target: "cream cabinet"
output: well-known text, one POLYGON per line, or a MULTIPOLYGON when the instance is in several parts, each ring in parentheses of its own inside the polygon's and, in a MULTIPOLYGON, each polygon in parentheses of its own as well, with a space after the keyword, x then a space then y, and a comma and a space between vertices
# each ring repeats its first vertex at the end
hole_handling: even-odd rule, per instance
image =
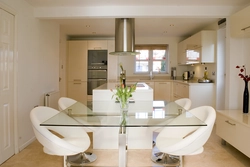
POLYGON ((85 104, 87 100, 87 41, 68 41, 67 67, 67 76, 68 80, 67 89, 67 96, 81 102, 85 104))
POLYGON ((87 41, 69 41, 68 44, 68 49, 67 62, 68 68, 67 66, 68 76, 68 81, 87 81, 87 41))
POLYGON ((250 118, 248 114, 243 114, 241 110, 219 110, 218 112, 217 110, 216 127, 216 134, 222 138, 224 140, 229 143, 247 156, 250 157, 250 141, 250 118))
POLYGON ((173 101, 174 101, 181 98, 189 98, 189 85, 187 84, 176 82, 174 82, 173 85, 173 101))
POLYGON ((171 99, 171 88, 172 82, 154 82, 154 100, 163 100, 170 101, 171 99))
POLYGON ((172 88, 173 89, 172 100, 174 101, 181 98, 189 98, 192 102, 191 108, 193 108, 205 105, 211 106, 215 108, 214 85, 213 83, 182 83, 174 80, 172 88))
POLYGON ((106 40, 88 40, 87 44, 88 50, 107 50, 108 48, 108 41, 106 40))
MULTIPOLYGON (((118 63, 119 65, 118 60, 118 56, 110 55, 109 53, 108 58, 108 81, 111 82, 116 82, 118 78, 118 63)), ((108 53, 113 52, 115 48, 115 41, 113 40, 108 40, 108 53)))
POLYGON ((70 81, 69 83, 68 81, 68 90, 67 88, 68 92, 67 93, 69 98, 71 98, 83 103, 87 105, 87 82, 85 81, 73 81, 75 82, 70 81))
POLYGON ((216 43, 216 33, 217 32, 213 31, 205 30, 207 31, 202 31, 197 34, 198 38, 201 42, 201 47, 200 62, 203 63, 214 63, 215 61, 216 47, 215 49, 216 43))
POLYGON ((205 105, 214 107, 215 109, 215 90, 214 88, 215 84, 213 83, 189 83, 189 98, 191 99, 192 103, 191 108, 193 108, 205 105))
POLYGON ((242 10, 234 14, 230 17, 230 33, 232 37, 250 37, 250 5, 242 10))
POLYGON ((183 65, 181 64, 186 64, 186 54, 187 44, 186 46, 187 42, 187 38, 186 40, 182 41, 178 44, 178 54, 177 58, 178 64, 183 65))
POLYGON ((178 44, 178 56, 177 61, 178 59, 178 64, 182 65, 185 64, 206 63, 214 63, 215 61, 215 56, 216 36, 216 32, 211 30, 204 30, 197 33, 186 39, 178 44))

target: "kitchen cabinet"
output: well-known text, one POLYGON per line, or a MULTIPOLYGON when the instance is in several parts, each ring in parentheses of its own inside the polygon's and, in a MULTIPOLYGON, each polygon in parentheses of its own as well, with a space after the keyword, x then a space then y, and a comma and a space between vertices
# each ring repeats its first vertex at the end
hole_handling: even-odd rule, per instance
POLYGON ((178 53, 177 60, 179 65, 186 64, 186 51, 187 45, 186 47, 187 41, 189 39, 187 39, 183 41, 178 44, 178 53))
POLYGON ((250 5, 242 10, 234 14, 230 17, 230 33, 232 37, 250 37, 250 5))
POLYGON ((67 60, 68 64, 67 69, 67 76, 68 80, 67 89, 67 96, 81 102, 85 104, 87 100, 87 41, 68 41, 68 49, 67 60))
POLYGON ((172 82, 154 82, 154 100, 163 100, 170 101, 171 99, 171 95, 172 91, 171 93, 172 82))
POLYGON ((215 61, 215 56, 216 36, 216 32, 211 30, 204 30, 197 33, 186 39, 178 44, 178 64, 181 65, 186 64, 205 63, 214 63, 215 61))
POLYGON ((85 81, 71 81, 69 82, 68 83, 67 95, 70 99, 71 98, 84 104, 87 105, 87 82, 85 81))
POLYGON ((108 48, 108 41, 106 40, 88 40, 87 44, 88 50, 107 50, 108 48))
POLYGON ((250 132, 250 118, 248 114, 243 114, 241 110, 218 110, 217 112, 216 125, 216 134, 222 138, 224 140, 229 143, 247 156, 250 157, 250 132))
POLYGON ((215 108, 215 98, 214 83, 189 83, 189 98, 191 99, 192 103, 191 108, 193 108, 206 105, 209 106, 211 106, 215 108))
POLYGON ((87 81, 87 41, 68 41, 68 54, 67 58, 68 66, 67 68, 68 72, 68 81, 87 81))
MULTIPOLYGON (((120 56, 116 56, 108 54, 108 81, 111 82, 115 82, 117 81, 118 73, 118 57, 120 56)), ((115 41, 113 40, 108 40, 108 53, 113 52, 115 49, 115 41)))
POLYGON ((175 82, 173 84, 173 101, 174 101, 178 99, 185 98, 189 98, 189 85, 187 84, 175 82))
POLYGON ((205 105, 211 106, 215 108, 214 85, 213 83, 182 83, 174 80, 172 88, 173 89, 172 100, 174 101, 178 99, 185 98, 189 98, 192 102, 191 108, 193 108, 205 105))

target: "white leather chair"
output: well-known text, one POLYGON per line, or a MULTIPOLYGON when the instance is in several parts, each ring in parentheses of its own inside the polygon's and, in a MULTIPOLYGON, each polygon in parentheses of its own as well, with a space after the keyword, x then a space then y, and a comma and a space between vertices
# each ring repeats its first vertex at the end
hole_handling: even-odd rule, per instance
MULTIPOLYGON (((216 113, 214 109, 212 107, 208 106, 202 106, 193 109, 189 111, 191 113, 202 121, 207 124, 207 126, 185 127, 167 127, 162 130, 159 134, 156 139, 156 145, 160 151, 164 153, 165 154, 162 159, 158 159, 158 161, 154 161, 154 162, 163 164, 168 163, 166 164, 172 163, 172 165, 179 165, 179 160, 174 157, 171 157, 171 155, 178 156, 182 156, 180 157, 187 155, 193 155, 202 153, 204 149, 203 146, 206 143, 210 136, 213 128, 216 117, 216 113)), ((174 119, 170 124, 175 122, 173 121, 179 121, 178 119, 174 119)), ((182 113, 185 114, 187 113, 182 113)))
POLYGON ((189 110, 191 106, 192 103, 190 99, 188 98, 182 98, 175 101, 175 103, 176 103, 182 107, 186 110, 189 110))
MULTIPOLYGON (((192 103, 190 99, 188 98, 182 98, 175 101, 175 103, 176 103, 187 111, 188 110, 190 109, 192 103)), ((165 154, 161 152, 160 153, 157 147, 154 147, 152 153, 153 151, 152 156, 152 158, 151 156, 152 161, 156 162, 159 158, 158 159, 159 155, 161 157, 165 154)), ((154 136, 159 133, 160 133, 163 128, 159 128, 155 130, 154 131, 154 136)), ((169 119, 168 123, 167 121, 166 124, 167 124, 173 120, 174 119, 169 119)), ((155 146, 155 141, 153 141, 153 146, 155 146)))
POLYGON ((58 107, 60 111, 64 110, 78 101, 75 100, 67 97, 60 97, 58 101, 58 107))
POLYGON ((72 165, 83 165, 92 162, 96 160, 96 156, 91 154, 85 154, 84 152, 89 148, 90 144, 90 140, 88 135, 83 128, 79 127, 69 127, 49 126, 51 127, 44 126, 40 126, 40 124, 55 115, 59 113, 59 111, 52 108, 43 106, 40 106, 33 109, 30 113, 30 117, 35 135, 37 139, 43 146, 43 151, 48 154, 53 155, 64 156, 64 166, 66 167, 68 163, 72 165), (53 130, 56 133, 52 133, 53 130))
MULTIPOLYGON (((62 111, 69 107, 75 103, 77 102, 77 101, 71 98, 65 97, 60 97, 58 101, 58 107, 60 111, 62 111)), ((83 129, 87 132, 93 132, 93 127, 92 129, 87 127, 83 127, 83 129)), ((84 105, 81 106, 86 108, 84 109, 88 108, 84 106, 86 105, 84 105)))

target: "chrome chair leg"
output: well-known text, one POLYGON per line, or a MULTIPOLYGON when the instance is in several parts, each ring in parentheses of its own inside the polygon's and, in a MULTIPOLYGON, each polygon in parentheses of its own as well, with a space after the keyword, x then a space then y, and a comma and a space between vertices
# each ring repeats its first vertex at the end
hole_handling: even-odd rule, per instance
POLYGON ((151 160, 155 163, 165 166, 178 166, 180 165, 180 161, 179 156, 175 156, 166 154, 167 153, 160 152, 156 146, 154 147, 153 147, 152 151, 151 160))
POLYGON ((95 154, 87 152, 83 152, 83 153, 76 154, 76 155, 69 156, 68 155, 66 160, 67 164, 74 166, 82 166, 86 164, 94 162, 97 158, 97 156, 95 154))
POLYGON ((163 165, 164 166, 178 166, 180 165, 180 161, 179 158, 175 157, 177 156, 172 156, 168 154, 159 152, 159 153, 154 154, 156 155, 152 155, 151 160, 156 163, 159 164, 163 165))

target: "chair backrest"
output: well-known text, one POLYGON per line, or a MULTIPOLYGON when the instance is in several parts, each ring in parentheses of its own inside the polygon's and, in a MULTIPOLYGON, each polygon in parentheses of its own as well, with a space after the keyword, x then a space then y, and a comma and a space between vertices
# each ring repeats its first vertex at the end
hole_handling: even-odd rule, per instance
MULTIPOLYGON (((165 147, 158 148, 163 152, 174 155, 187 155, 199 153, 203 151, 203 146, 207 141, 211 135, 214 124, 216 117, 216 113, 214 109, 212 107, 208 106, 202 106, 193 109, 189 111, 191 113, 202 121, 207 124, 207 126, 191 127, 164 128, 157 138, 162 139, 166 138, 166 139, 170 138, 171 141, 170 144, 165 147)), ((157 142, 156 140, 156 144, 157 146, 157 142)))
POLYGON ((58 106, 60 111, 64 110, 78 101, 75 100, 67 97, 62 97, 60 98, 59 98, 58 102, 58 106))
POLYGON ((182 98, 175 101, 175 103, 176 103, 182 107, 186 110, 189 110, 191 106, 192 103, 190 99, 188 98, 182 98))
POLYGON ((84 151, 87 150, 90 145, 90 142, 89 137, 85 131, 81 128, 60 127, 56 126, 47 127, 43 126, 40 126, 40 124, 57 114, 59 113, 59 111, 52 108, 43 106, 39 106, 31 110, 30 114, 30 118, 32 123, 34 132, 37 139, 44 147, 44 152, 46 149, 46 153, 54 155, 58 155, 62 156, 67 155, 73 155, 84 151), (75 139, 82 140, 77 142, 82 142, 81 147, 77 146, 72 143, 68 142, 69 138, 73 138, 75 139), (56 132, 62 136, 62 138, 56 135, 49 130, 54 130, 52 131, 56 132))

